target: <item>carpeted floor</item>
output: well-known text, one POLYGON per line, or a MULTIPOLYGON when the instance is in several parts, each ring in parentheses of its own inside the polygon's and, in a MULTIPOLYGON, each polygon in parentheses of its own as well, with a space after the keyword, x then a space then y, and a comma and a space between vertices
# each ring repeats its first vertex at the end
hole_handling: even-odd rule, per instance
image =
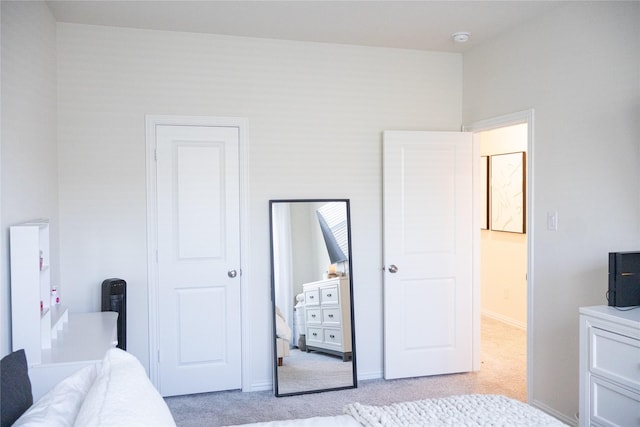
POLYGON ((351 361, 344 362, 342 357, 330 355, 314 351, 307 353, 296 348, 290 351, 290 355, 284 358, 283 365, 278 367, 277 371, 279 388, 279 394, 295 393, 303 391, 345 387, 353 385, 353 366, 351 361))
POLYGON ((238 391, 231 391, 165 398, 178 427, 208 427, 233 425, 253 422, 341 414, 345 404, 356 402, 373 405, 385 405, 398 402, 473 393, 490 394, 500 394, 526 402, 526 332, 498 321, 483 316, 482 327, 481 369, 477 372, 395 380, 377 380, 359 381, 358 388, 322 393, 276 398, 271 391, 246 393, 238 391))

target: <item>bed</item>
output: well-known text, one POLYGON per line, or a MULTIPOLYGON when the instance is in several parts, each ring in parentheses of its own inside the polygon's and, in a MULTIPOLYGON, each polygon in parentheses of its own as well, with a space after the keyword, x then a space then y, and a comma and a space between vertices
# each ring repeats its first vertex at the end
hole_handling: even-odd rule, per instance
POLYGON ((290 352, 290 344, 292 336, 292 331, 278 307, 276 307, 276 350, 278 362, 278 366, 282 366, 284 357, 289 356, 290 352))
MULTIPOLYGON (((175 422, 165 402, 149 380, 143 367, 135 357, 117 348, 108 351, 100 364, 85 367, 59 383, 35 403, 30 401, 31 392, 24 350, 13 353, 2 359, 2 426, 33 427, 81 426, 102 427, 175 427, 175 422)), ((362 405, 358 403, 347 404, 342 415, 246 424, 255 427, 322 427, 330 425, 340 427, 451 426, 506 426, 553 427, 566 425, 537 409, 524 403, 498 395, 462 395, 438 399, 429 399, 383 406, 362 405)))
POLYGON ((236 427, 320 427, 328 426, 341 427, 391 427, 420 426, 437 427, 454 426, 459 427, 472 426, 513 427, 560 427, 566 425, 555 418, 525 403, 499 395, 471 394, 399 403, 386 406, 364 405, 356 403, 346 405, 342 415, 248 424, 236 427))
POLYGON ((164 400, 149 380, 143 367, 135 357, 124 351, 117 348, 113 348, 108 351, 100 364, 87 366, 79 370, 56 385, 36 402, 32 403, 31 390, 26 359, 23 350, 16 351, 2 359, 2 426, 26 427, 101 426, 175 427, 175 422, 164 400))

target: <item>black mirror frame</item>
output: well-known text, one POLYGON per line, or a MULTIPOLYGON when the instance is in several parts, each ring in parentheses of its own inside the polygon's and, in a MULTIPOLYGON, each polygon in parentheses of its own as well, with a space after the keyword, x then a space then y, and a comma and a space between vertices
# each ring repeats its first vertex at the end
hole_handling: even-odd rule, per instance
POLYGON ((340 390, 358 388, 356 360, 356 346, 355 327, 354 304, 353 281, 352 252, 352 243, 350 213, 350 199, 273 199, 269 201, 269 225, 270 247, 271 284, 272 322, 273 368, 273 387, 275 396, 280 397, 291 396, 340 390), (347 222, 348 250, 349 286, 350 300, 351 341, 352 349, 352 357, 351 355, 353 385, 322 389, 314 389, 306 391, 293 392, 289 393, 279 393, 278 380, 278 362, 276 342, 276 324, 275 320, 276 312, 275 289, 274 264, 273 207, 275 203, 321 203, 324 202, 345 202, 347 222))

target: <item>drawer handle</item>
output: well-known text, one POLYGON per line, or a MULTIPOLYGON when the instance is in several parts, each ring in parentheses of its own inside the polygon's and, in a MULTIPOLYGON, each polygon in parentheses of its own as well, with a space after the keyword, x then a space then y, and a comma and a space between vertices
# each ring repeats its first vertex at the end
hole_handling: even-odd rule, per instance
POLYGON ((328 316, 329 318, 333 318, 335 316, 333 314, 329 314, 328 316))
POLYGON ((332 295, 333 294, 329 293, 328 292, 327 297, 332 297, 332 295))
POLYGON ((314 299, 314 296, 312 295, 308 298, 313 299, 314 299))
POLYGON ((316 314, 312 314, 311 317, 314 318, 316 317, 316 314))
POLYGON ((330 337, 332 339, 336 338, 335 337, 335 335, 331 334, 330 337))
POLYGON ((311 334, 315 337, 316 335, 317 337, 317 333, 313 332, 315 333, 311 334))

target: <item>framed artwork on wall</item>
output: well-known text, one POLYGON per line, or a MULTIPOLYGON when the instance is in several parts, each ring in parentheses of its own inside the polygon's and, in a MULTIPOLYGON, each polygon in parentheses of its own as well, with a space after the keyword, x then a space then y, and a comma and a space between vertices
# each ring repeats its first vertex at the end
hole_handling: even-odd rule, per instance
POLYGON ((481 229, 486 230, 489 228, 489 156, 481 156, 480 172, 481 176, 480 178, 481 182, 480 194, 481 212, 481 229))
POLYGON ((525 233, 525 164, 525 152, 520 152, 495 155, 490 157, 490 182, 491 230, 518 233, 525 233))

